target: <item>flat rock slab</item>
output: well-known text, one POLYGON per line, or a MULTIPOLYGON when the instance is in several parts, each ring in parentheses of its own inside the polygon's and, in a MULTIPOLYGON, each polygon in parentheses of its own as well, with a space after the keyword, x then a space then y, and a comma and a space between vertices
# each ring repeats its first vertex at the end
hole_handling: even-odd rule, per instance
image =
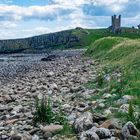
POLYGON ((64 128, 63 127, 62 125, 47 125, 49 126, 41 127, 41 128, 44 133, 47 132, 55 133, 60 131, 64 128))

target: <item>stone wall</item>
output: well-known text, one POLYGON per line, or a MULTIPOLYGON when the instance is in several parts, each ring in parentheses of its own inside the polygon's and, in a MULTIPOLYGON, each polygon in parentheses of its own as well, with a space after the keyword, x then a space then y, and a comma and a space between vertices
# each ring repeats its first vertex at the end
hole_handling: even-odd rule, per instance
POLYGON ((121 15, 118 16, 118 17, 115 15, 111 17, 112 19, 112 27, 111 25, 112 29, 112 32, 115 33, 120 33, 121 31, 121 15))

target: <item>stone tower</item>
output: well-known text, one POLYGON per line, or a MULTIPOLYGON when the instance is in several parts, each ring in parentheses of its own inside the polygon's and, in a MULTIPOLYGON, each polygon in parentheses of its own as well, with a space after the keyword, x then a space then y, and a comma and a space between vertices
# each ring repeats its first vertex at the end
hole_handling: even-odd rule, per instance
POLYGON ((112 32, 115 33, 120 33, 121 31, 121 15, 118 16, 118 18, 115 14, 113 17, 112 15, 112 27, 111 25, 112 29, 112 32))

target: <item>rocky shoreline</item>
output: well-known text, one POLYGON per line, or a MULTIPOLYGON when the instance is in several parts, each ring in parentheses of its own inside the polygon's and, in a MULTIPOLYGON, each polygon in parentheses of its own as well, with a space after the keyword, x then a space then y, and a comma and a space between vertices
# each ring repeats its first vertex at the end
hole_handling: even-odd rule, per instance
MULTIPOLYGON (((83 53, 84 50, 82 49, 78 50, 56 50, 49 53, 33 53, 27 54, 29 53, 24 53, 2 54, 0 56, 0 85, 5 83, 11 81, 17 77, 21 77, 25 74, 29 72, 31 71, 29 70, 36 70, 36 66, 40 63, 41 58, 44 58, 48 56, 49 55, 57 55, 59 60, 59 58, 64 58, 64 59, 68 57, 79 56, 83 53)), ((44 64, 42 61, 42 65, 44 64)))
MULTIPOLYGON (((41 140, 45 139, 52 140, 115 140, 128 140, 129 138, 136 139, 139 134, 138 130, 132 122, 128 122, 122 125, 117 119, 108 119, 104 112, 97 114, 92 112, 97 108, 105 108, 103 102, 99 102, 94 100, 92 101, 88 99, 95 95, 99 89, 88 89, 84 86, 87 82, 95 80, 97 77, 100 66, 97 61, 96 63, 91 59, 82 57, 82 49, 81 51, 71 52, 67 51, 58 59, 54 61, 46 62, 41 62, 39 58, 44 57, 39 55, 38 60, 29 61, 22 59, 25 61, 13 62, 2 62, 1 66, 1 70, 5 71, 8 73, 0 72, 1 76, 4 73, 4 77, 7 77, 12 80, 5 82, 8 78, 1 78, 0 95, 0 140, 41 140), (33 113, 35 110, 35 98, 37 97, 42 100, 43 96, 50 97, 53 105, 53 110, 59 108, 59 103, 61 103, 61 106, 65 113, 69 124, 75 129, 76 133, 70 136, 60 135, 58 134, 54 135, 54 132, 58 130, 62 130, 64 126, 52 124, 48 126, 43 124, 39 124, 38 126, 34 126, 32 121, 33 119, 33 113), (11 76, 10 73, 15 71, 11 76), (66 54, 70 54, 68 58, 66 54), (17 65, 19 65, 18 70, 17 65)), ((109 95, 104 98, 104 99, 109 98, 109 95)))

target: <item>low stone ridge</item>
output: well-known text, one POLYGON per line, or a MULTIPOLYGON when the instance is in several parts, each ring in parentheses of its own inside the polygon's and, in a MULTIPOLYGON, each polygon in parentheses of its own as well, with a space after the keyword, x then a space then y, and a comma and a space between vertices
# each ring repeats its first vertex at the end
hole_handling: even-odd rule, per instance
POLYGON ((63 48, 71 48, 75 46, 76 44, 79 45, 81 44, 80 38, 77 35, 73 34, 73 30, 68 30, 66 31, 58 32, 54 33, 46 34, 32 37, 23 39, 3 40, 0 40, 0 53, 10 53, 27 52, 31 52, 36 53, 41 52, 45 52, 49 49, 58 49, 62 47, 63 45, 63 48))

